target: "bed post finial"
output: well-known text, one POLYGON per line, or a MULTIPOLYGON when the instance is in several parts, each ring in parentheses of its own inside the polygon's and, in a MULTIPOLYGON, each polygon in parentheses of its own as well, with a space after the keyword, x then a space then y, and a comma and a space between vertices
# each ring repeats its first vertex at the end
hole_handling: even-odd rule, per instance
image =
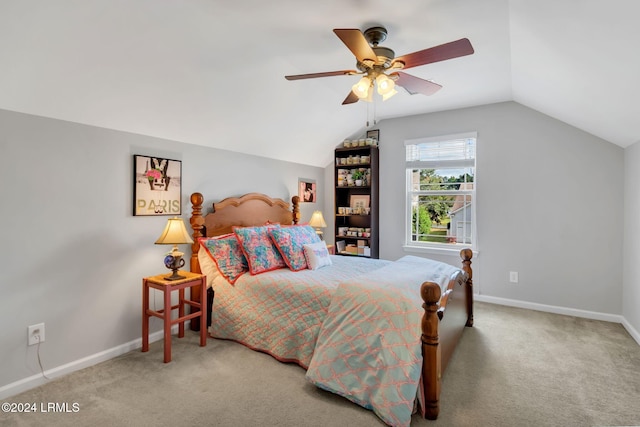
POLYGON ((298 224, 300 220, 301 216, 299 209, 299 203, 300 199, 299 196, 293 196, 291 200, 292 202, 292 218, 293 224, 298 224))
POLYGON ((204 197, 201 193, 195 192, 189 197, 192 204, 192 215, 190 219, 190 224, 193 231, 192 238, 193 236, 192 252, 190 262, 190 272, 201 273, 197 257, 199 249, 199 242, 198 238, 203 236, 202 232, 204 221, 202 214, 202 205, 204 201, 204 197))
POLYGON ((467 274, 466 287, 465 291, 466 297, 467 310, 468 316, 466 324, 467 327, 472 327, 474 322, 473 313, 473 284, 472 280, 473 274, 471 266, 471 261, 473 254, 471 249, 466 248, 461 250, 460 255, 462 259, 462 267, 463 271, 467 274))
POLYGON ((424 302, 423 307, 425 312, 422 318, 422 335, 421 335, 423 359, 423 371, 422 373, 424 393, 425 418, 433 420, 438 418, 439 410, 439 400, 441 385, 441 352, 438 333, 439 319, 437 313, 441 296, 441 290, 438 284, 431 282, 424 282, 421 286, 420 293, 424 302))

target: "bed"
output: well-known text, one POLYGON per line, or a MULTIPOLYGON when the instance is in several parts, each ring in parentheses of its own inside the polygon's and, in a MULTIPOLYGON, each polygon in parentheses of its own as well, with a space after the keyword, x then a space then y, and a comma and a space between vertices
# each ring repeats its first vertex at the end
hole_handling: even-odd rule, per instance
MULTIPOLYGON (((251 193, 213 203, 211 210, 203 214, 204 195, 196 193, 191 195, 192 213, 190 220, 194 240, 190 265, 191 271, 205 274, 220 266, 207 280, 208 325, 211 337, 235 340, 255 350, 270 354, 280 361, 297 363, 307 370, 307 379, 317 386, 341 395, 375 412, 382 420, 391 425, 408 425, 404 398, 389 398, 385 393, 413 394, 411 413, 418 409, 427 420, 438 418, 441 377, 465 328, 473 326, 472 250, 461 250, 462 267, 458 268, 422 258, 408 256, 396 261, 329 255, 330 266, 312 270, 307 268, 293 269, 294 265, 268 269, 258 274, 241 274, 232 280, 219 274, 225 266, 210 262, 205 254, 216 241, 234 238, 234 232, 274 226, 304 231, 305 226, 300 224, 299 197, 293 196, 291 205, 283 200, 258 193, 251 193), (349 372, 341 373, 337 363, 349 364, 349 372), (369 389, 376 389, 382 397, 369 395, 369 389), (400 420, 395 418, 397 411, 405 411, 400 420), (356 312, 364 318, 350 318, 356 312), (416 354, 405 356, 405 349, 416 354), (383 392, 390 383, 393 390, 383 392), (394 362, 381 361, 389 356, 394 362), (374 327, 374 321, 383 323, 374 327), (405 384, 404 377, 412 379, 405 384)), ((191 322, 193 330, 200 322, 191 322)))

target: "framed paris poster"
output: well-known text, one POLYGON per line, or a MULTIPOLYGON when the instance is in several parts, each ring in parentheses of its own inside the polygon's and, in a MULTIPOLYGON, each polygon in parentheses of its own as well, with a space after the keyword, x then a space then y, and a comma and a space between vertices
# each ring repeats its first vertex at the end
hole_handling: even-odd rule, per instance
POLYGON ((181 161, 149 156, 134 155, 134 165, 133 216, 181 215, 181 161))

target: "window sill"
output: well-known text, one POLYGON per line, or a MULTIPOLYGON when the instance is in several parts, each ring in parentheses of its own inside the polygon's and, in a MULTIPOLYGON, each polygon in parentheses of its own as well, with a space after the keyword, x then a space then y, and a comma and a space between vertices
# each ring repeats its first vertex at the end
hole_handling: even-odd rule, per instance
MULTIPOLYGON (((422 246, 404 245, 403 248, 404 252, 422 253, 440 255, 459 256, 461 250, 466 248, 470 248, 469 246, 461 245, 454 247, 428 247, 422 246)), ((479 256, 479 251, 475 250, 472 250, 474 259, 479 256)))

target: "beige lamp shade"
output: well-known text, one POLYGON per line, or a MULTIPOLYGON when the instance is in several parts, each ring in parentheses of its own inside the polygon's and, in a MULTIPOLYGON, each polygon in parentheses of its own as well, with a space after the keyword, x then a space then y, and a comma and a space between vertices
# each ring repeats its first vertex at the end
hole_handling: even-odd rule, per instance
POLYGON ((167 224, 164 230, 160 236, 156 241, 155 244, 171 244, 175 245, 180 244, 187 244, 194 243, 187 231, 182 218, 175 217, 169 219, 167 224))
POLYGON ((321 229, 327 227, 327 225, 324 219, 321 211, 315 211, 312 215, 312 216, 309 222, 309 225, 315 228, 317 234, 320 239, 323 240, 323 233, 321 229))
POLYGON ((315 228, 323 228, 327 227, 327 225, 323 217, 323 215, 321 211, 315 211, 312 215, 312 216, 309 222, 309 225, 315 228))

